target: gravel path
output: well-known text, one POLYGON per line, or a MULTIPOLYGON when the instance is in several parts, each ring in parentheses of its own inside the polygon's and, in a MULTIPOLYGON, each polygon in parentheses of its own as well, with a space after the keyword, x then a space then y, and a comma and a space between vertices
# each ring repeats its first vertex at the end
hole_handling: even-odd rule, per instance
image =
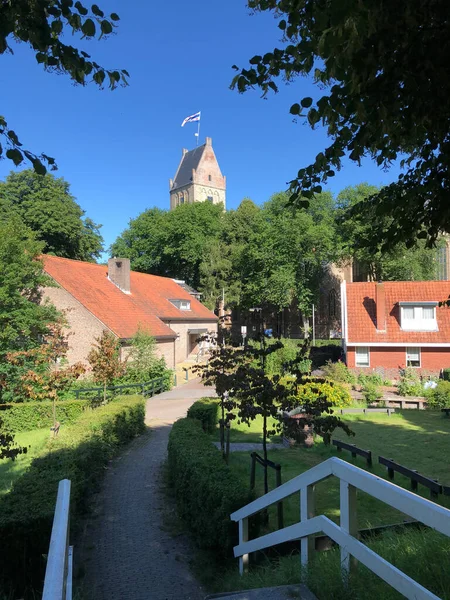
POLYGON ((110 464, 99 492, 93 502, 92 513, 86 521, 75 543, 75 568, 83 579, 83 598, 95 600, 201 600, 205 594, 190 572, 189 565, 190 549, 188 541, 184 536, 173 536, 164 524, 164 511, 172 509, 163 489, 164 485, 162 467, 166 457, 168 437, 172 423, 178 418, 184 416, 189 406, 199 397, 212 395, 211 390, 194 381, 147 400, 146 421, 150 428, 148 432, 132 442, 122 454, 110 464))

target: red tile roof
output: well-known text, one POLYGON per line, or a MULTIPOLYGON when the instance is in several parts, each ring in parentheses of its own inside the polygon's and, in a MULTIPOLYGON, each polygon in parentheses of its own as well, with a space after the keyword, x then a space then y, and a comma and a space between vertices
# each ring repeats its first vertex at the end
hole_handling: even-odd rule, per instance
POLYGON ((372 343, 376 342, 417 344, 424 343, 450 343, 450 308, 444 307, 436 307, 436 317, 439 331, 431 332, 417 332, 403 331, 400 326, 400 309, 399 302, 421 302, 432 301, 436 302, 445 301, 450 295, 450 281, 421 281, 417 282, 384 282, 386 305, 386 332, 377 332, 376 325, 376 283, 346 283, 347 295, 347 343, 372 343))
POLYGON ((176 333, 163 321, 196 322, 216 322, 217 318, 214 314, 171 279, 131 271, 130 278, 131 295, 124 293, 107 278, 107 266, 46 255, 43 259, 45 271, 88 310, 120 338, 125 339, 132 337, 140 326, 148 329, 155 338, 176 338, 176 333), (183 311, 177 308, 168 300, 190 300, 191 311, 183 311))

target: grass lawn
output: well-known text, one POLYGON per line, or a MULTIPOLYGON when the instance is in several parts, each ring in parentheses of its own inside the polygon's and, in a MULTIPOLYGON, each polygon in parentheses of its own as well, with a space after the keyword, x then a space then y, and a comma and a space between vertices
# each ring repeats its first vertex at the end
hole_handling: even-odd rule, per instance
MULTIPOLYGON (((386 469, 378 464, 378 455, 390 458, 429 477, 436 478, 443 484, 450 485, 450 419, 435 411, 404 410, 390 416, 382 414, 362 415, 345 415, 345 420, 356 434, 350 438, 338 429, 335 433, 335 437, 372 451, 374 463, 372 472, 387 479, 386 469)), ((450 555, 450 539, 433 531, 405 530, 403 534, 388 532, 368 544, 380 555, 442 598, 450 600, 450 577, 447 566, 450 555)), ((400 599, 400 595, 360 565, 349 589, 342 586, 339 565, 340 561, 338 549, 318 554, 310 569, 310 586, 320 600, 335 600, 367 598, 400 599)), ((253 566, 244 578, 239 578, 235 564, 221 576, 218 586, 224 591, 300 582, 299 556, 291 556, 265 565, 253 566)), ((365 460, 360 457, 353 460, 349 452, 338 453, 334 446, 326 446, 318 439, 313 449, 295 448, 269 451, 269 459, 282 465, 282 477, 283 483, 331 456, 337 456, 367 470, 365 460)), ((410 518, 363 493, 358 490, 358 528, 397 523, 410 518)), ((324 514, 334 521, 339 523, 339 481, 331 477, 316 486, 316 514, 324 514)), ((261 421, 256 419, 251 426, 233 424, 232 441, 247 442, 261 442, 261 421)), ((240 452, 231 454, 230 465, 248 485, 250 477, 250 454, 240 452)), ((289 525, 299 521, 299 493, 284 501, 284 525, 289 525)), ((277 529, 276 508, 272 507, 269 513, 268 530, 277 529)), ((410 490, 410 480, 397 473, 393 482, 410 490)), ((257 476, 257 495, 263 494, 263 478, 261 468, 257 476)), ((438 503, 450 508, 450 498, 439 496, 438 503)), ((419 486, 419 493, 426 498, 430 497, 427 489, 419 486)), ((275 486, 275 475, 270 471, 270 488, 275 486)))
MULTIPOLYGON (((374 464, 372 472, 387 479, 386 469, 378 464, 378 455, 390 458, 429 477, 436 478, 442 483, 450 485, 450 420, 438 412, 430 411, 404 410, 390 416, 382 414, 364 415, 345 415, 345 419, 355 433, 354 437, 349 438, 340 429, 335 432, 335 438, 346 440, 364 449, 372 450, 374 464)), ((367 468, 363 458, 352 459, 350 453, 344 451, 338 454, 334 446, 326 446, 318 439, 313 449, 299 448, 269 451, 269 459, 282 465, 282 480, 286 481, 328 458, 336 455, 362 468, 367 468)), ((358 520, 360 528, 400 522, 408 518, 401 513, 363 493, 358 491, 358 520)), ((339 521, 339 482, 332 477, 316 486, 316 514, 325 514, 334 521, 339 521)), ((232 424, 231 441, 242 442, 260 442, 261 419, 256 419, 251 426, 232 424)), ((249 453, 232 453, 230 464, 239 474, 243 481, 250 482, 250 462, 249 453)), ((290 524, 298 521, 299 509, 299 495, 295 495, 285 501, 285 524, 290 524)), ((394 480, 396 484, 409 489, 410 480, 396 473, 394 480)), ((262 470, 257 475, 257 492, 260 496, 263 492, 262 470)), ((450 508, 450 499, 440 495, 438 502, 450 508)), ((429 499, 429 491, 419 485, 419 493, 429 499)), ((275 527, 275 506, 270 521, 275 527)), ((271 473, 271 488, 275 485, 274 474, 271 473)))
POLYGON ((45 428, 15 434, 15 441, 18 446, 28 447, 27 454, 18 455, 15 460, 7 459, 0 460, 0 497, 10 490, 12 483, 24 473, 28 468, 33 458, 40 454, 46 443, 49 439, 49 430, 45 428))

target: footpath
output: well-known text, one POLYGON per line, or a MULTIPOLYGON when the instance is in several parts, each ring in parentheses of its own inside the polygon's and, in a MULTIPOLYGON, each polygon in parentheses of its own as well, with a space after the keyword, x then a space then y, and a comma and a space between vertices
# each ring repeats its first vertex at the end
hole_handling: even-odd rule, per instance
POLYGON ((174 538, 164 525, 164 512, 168 506, 168 500, 164 492, 163 465, 166 459, 168 438, 172 424, 179 418, 184 417, 188 409, 194 401, 202 397, 215 395, 212 389, 205 387, 198 379, 148 399, 146 405, 146 420, 149 430, 130 444, 122 454, 111 462, 99 492, 93 500, 92 512, 86 521, 75 545, 75 571, 83 578, 82 589, 82 600, 203 600, 206 594, 193 576, 189 569, 190 552, 189 541, 180 535, 174 538))

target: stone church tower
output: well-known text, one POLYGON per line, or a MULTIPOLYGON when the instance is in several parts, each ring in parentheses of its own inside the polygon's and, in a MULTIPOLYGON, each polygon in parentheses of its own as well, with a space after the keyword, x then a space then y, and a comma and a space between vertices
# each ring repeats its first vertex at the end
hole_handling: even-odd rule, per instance
POLYGON ((222 203, 226 207, 226 178, 222 174, 212 146, 212 139, 207 136, 205 144, 190 151, 183 149, 182 158, 175 175, 174 180, 170 179, 170 210, 174 209, 181 204, 188 203, 209 201, 215 204, 222 203))

